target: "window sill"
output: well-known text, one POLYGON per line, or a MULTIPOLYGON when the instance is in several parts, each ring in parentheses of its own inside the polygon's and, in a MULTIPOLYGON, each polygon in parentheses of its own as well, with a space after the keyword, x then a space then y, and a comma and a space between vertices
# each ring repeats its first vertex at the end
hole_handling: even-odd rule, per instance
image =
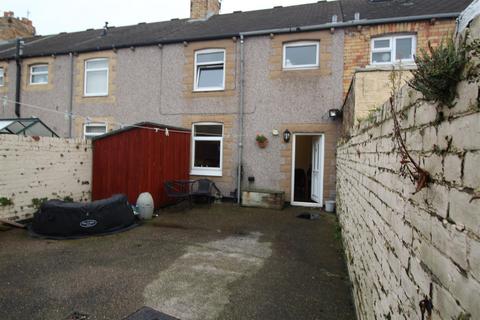
POLYGON ((365 66, 364 70, 365 69, 370 70, 385 70, 392 71, 392 69, 397 70, 413 70, 417 68, 417 65, 413 62, 406 62, 401 64, 397 63, 372 64, 365 66))
POLYGON ((108 97, 110 95, 106 94, 92 94, 88 95, 84 94, 83 97, 86 98, 104 97, 108 97))
POLYGON ((44 86, 50 84, 47 82, 45 83, 29 83, 30 86, 44 86))
POLYGON ((195 176, 212 176, 221 177, 222 175, 222 170, 220 169, 210 169, 204 168, 206 169, 200 168, 194 168, 196 169, 191 169, 190 174, 190 175, 195 176))
POLYGON ((223 88, 213 88, 207 89, 209 88, 206 88, 202 89, 194 89, 193 91, 194 93, 209 92, 222 92, 226 90, 223 88))
POLYGON ((310 70, 315 70, 319 69, 319 66, 309 66, 307 67, 283 67, 282 70, 285 71, 293 71, 310 70))

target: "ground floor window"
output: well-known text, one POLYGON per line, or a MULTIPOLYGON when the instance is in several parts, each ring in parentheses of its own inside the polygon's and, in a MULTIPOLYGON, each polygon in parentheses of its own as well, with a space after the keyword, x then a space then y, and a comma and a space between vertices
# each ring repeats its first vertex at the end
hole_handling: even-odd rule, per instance
POLYGON ((223 125, 218 123, 194 123, 192 129, 192 164, 191 175, 222 176, 223 142, 223 125))
POLYGON ((84 139, 92 139, 93 137, 101 135, 106 133, 107 131, 107 124, 105 123, 88 123, 84 124, 84 139))

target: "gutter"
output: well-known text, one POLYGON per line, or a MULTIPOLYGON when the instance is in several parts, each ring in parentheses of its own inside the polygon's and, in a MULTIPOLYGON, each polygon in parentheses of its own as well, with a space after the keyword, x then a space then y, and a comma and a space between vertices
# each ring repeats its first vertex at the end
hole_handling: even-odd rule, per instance
POLYGON ((34 57, 56 55, 66 55, 72 53, 83 53, 108 50, 130 48, 133 46, 138 47, 179 43, 186 41, 194 42, 195 41, 204 41, 224 39, 234 37, 241 35, 245 37, 250 36, 255 36, 268 35, 272 33, 276 34, 289 33, 323 30, 333 28, 343 28, 390 23, 397 23, 437 19, 445 19, 458 18, 462 12, 454 12, 450 13, 446 13, 423 15, 405 17, 401 17, 374 19, 352 20, 345 22, 333 22, 315 25, 283 28, 277 28, 251 31, 229 33, 203 37, 185 38, 169 39, 154 41, 142 42, 135 44, 131 44, 102 46, 98 46, 94 48, 78 50, 67 50, 55 52, 47 52, 31 55, 24 55, 24 57, 34 57))

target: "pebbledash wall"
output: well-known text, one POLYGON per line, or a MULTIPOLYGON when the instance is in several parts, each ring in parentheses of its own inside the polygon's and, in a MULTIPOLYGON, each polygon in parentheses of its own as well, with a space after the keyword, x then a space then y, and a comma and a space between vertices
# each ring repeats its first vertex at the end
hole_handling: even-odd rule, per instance
MULTIPOLYGON (((337 156, 337 196, 339 220, 343 230, 343 241, 359 319, 421 319, 419 303, 425 296, 431 296, 434 308, 433 319, 457 319, 462 314, 470 314, 472 319, 480 319, 480 199, 475 199, 480 191, 480 103, 478 84, 461 83, 458 88, 459 100, 453 109, 443 108, 444 118, 440 120, 435 104, 414 103, 421 95, 408 88, 403 88, 400 122, 408 150, 432 176, 432 181, 426 188, 413 195, 415 188, 410 181, 399 176, 400 156, 392 140, 393 123, 388 104, 383 105, 380 110, 352 130, 349 140, 339 145, 337 156)), ((478 17, 472 28, 472 35, 479 37, 480 23, 478 17)))
POLYGON ((0 135, 0 198, 6 198, 12 201, 13 205, 0 205, 0 218, 15 220, 30 218, 35 210, 32 200, 45 198, 52 199, 62 199, 67 196, 76 201, 90 201, 92 162, 92 151, 90 142, 77 139, 65 139, 41 137, 28 137, 12 135, 0 135))

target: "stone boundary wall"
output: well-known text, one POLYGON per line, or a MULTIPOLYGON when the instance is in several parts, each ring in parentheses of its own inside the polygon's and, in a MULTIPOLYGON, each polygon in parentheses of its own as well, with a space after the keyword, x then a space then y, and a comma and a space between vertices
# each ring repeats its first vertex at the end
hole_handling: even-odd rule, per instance
MULTIPOLYGON (((428 187, 415 194, 415 186, 411 181, 399 175, 400 157, 392 139, 393 125, 389 104, 384 105, 353 130, 349 140, 339 145, 337 156, 337 206, 350 277, 353 284, 353 293, 359 319, 421 319, 419 303, 425 296, 430 296, 434 307, 432 319, 480 319, 480 200, 475 197, 480 195, 480 101, 478 84, 461 83, 458 88, 459 99, 453 109, 442 108, 444 118, 439 117, 436 105, 416 101, 421 95, 407 87, 403 88, 399 119, 408 149, 421 166, 431 174, 432 180, 428 187), (472 317, 458 318, 463 314, 472 317)), ((478 18, 475 22, 476 30, 480 30, 478 18)))
POLYGON ((92 150, 90 142, 81 140, 40 137, 28 137, 2 134, 0 138, 0 218, 15 220, 30 218, 35 210, 34 204, 35 200, 44 198, 53 199, 62 199, 69 197, 76 201, 89 201, 91 192, 92 150), (1 203, 1 198, 12 200, 13 204, 6 205, 1 203))

